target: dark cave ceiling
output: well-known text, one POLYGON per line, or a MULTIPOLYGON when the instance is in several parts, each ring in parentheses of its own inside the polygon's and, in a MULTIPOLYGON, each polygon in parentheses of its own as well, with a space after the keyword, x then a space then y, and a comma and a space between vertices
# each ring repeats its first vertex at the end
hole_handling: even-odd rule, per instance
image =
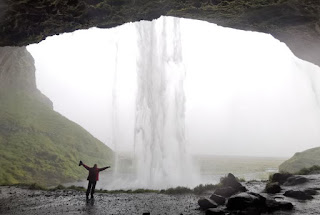
POLYGON ((293 52, 299 57, 314 63, 320 65, 320 0, 0 0, 0 46, 25 46, 32 43, 37 43, 49 36, 66 32, 70 32, 80 29, 86 29, 92 27, 109 28, 120 25, 124 23, 142 20, 151 20, 163 15, 196 19, 203 20, 227 27, 269 33, 281 41, 286 43, 293 52))

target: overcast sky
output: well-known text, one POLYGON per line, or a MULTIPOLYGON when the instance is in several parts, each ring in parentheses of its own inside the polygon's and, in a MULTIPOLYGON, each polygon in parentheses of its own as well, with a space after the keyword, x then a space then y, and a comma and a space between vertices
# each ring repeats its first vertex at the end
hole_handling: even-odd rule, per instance
MULTIPOLYGON (((223 155, 274 156, 291 156, 296 152, 319 146, 320 140, 320 111, 318 101, 319 72, 320 68, 296 58, 284 44, 266 34, 229 29, 205 22, 183 19, 181 23, 181 33, 184 64, 186 69, 185 89, 186 101, 186 133, 189 149, 192 153, 199 153, 223 155)), ((54 109, 68 118, 78 123, 111 148, 115 147, 112 141, 112 118, 117 111, 117 127, 121 142, 117 149, 128 151, 133 150, 133 133, 135 102, 135 95, 137 87, 136 72, 136 57, 137 50, 135 25, 130 23, 110 30, 96 28, 50 37, 38 44, 30 45, 28 49, 35 59, 37 83, 38 88, 53 101, 54 109), (113 101, 113 91, 117 99, 116 110, 113 101)))

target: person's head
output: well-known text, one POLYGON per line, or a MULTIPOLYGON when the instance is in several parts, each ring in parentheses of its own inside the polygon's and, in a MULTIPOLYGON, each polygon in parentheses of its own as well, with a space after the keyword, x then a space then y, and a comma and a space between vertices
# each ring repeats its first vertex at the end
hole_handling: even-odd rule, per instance
POLYGON ((94 168, 97 168, 97 164, 94 164, 94 168))

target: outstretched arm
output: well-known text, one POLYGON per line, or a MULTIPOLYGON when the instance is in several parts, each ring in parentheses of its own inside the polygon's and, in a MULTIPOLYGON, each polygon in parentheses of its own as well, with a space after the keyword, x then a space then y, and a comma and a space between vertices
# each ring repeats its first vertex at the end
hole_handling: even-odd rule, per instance
POLYGON ((99 168, 99 171, 102 171, 108 168, 110 168, 110 166, 106 166, 108 167, 99 168))
POLYGON ((88 170, 91 168, 89 167, 83 163, 82 162, 82 166, 88 170))

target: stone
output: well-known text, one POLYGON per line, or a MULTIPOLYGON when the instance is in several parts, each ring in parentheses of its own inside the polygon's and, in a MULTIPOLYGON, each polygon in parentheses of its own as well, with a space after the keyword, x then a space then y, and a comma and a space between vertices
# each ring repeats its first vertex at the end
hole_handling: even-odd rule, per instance
POLYGON ((270 179, 271 182, 278 182, 280 185, 286 182, 288 178, 292 176, 292 174, 288 173, 276 173, 272 175, 270 179))
POLYGON ((271 198, 267 198, 266 201, 266 210, 269 212, 273 212, 279 210, 292 210, 293 208, 293 204, 291 202, 285 201, 276 201, 275 199, 271 198))
POLYGON ((308 179, 302 176, 292 176, 288 178, 284 184, 284 186, 292 186, 302 184, 308 182, 308 179))
POLYGON ((280 210, 292 210, 294 206, 293 205, 291 202, 285 201, 278 201, 278 202, 280 205, 280 210))
POLYGON ((298 190, 289 190, 285 192, 284 195, 285 196, 301 200, 309 200, 314 198, 310 195, 309 195, 302 191, 298 190))
POLYGON ((226 201, 226 199, 222 196, 216 194, 212 194, 210 197, 210 199, 217 203, 219 205, 224 205, 226 201))
POLYGON ((310 188, 307 189, 303 191, 308 195, 312 195, 310 196, 317 195, 318 194, 317 190, 310 188))
POLYGON ((214 194, 227 198, 239 192, 235 189, 231 187, 220 187, 222 188, 217 188, 214 192, 214 194))
POLYGON ((208 198, 202 198, 198 200, 198 203, 201 209, 206 210, 210 208, 214 208, 218 207, 217 203, 212 200, 208 198))
POLYGON ((206 209, 205 215, 224 215, 225 213, 225 211, 221 208, 211 208, 207 210, 206 209))
POLYGON ((266 184, 265 191, 267 193, 273 194, 278 193, 281 191, 281 188, 278 182, 271 182, 270 184, 270 182, 266 184))
POLYGON ((236 177, 231 173, 230 173, 226 176, 228 177, 221 178, 220 183, 225 187, 231 187, 235 189, 239 192, 244 192, 248 190, 236 179, 236 177))
POLYGON ((243 192, 238 194, 237 194, 230 197, 228 200, 226 205, 228 209, 233 210, 241 210, 249 208, 259 208, 264 209, 265 207, 266 202, 266 198, 262 196, 259 194, 251 192, 243 192))

